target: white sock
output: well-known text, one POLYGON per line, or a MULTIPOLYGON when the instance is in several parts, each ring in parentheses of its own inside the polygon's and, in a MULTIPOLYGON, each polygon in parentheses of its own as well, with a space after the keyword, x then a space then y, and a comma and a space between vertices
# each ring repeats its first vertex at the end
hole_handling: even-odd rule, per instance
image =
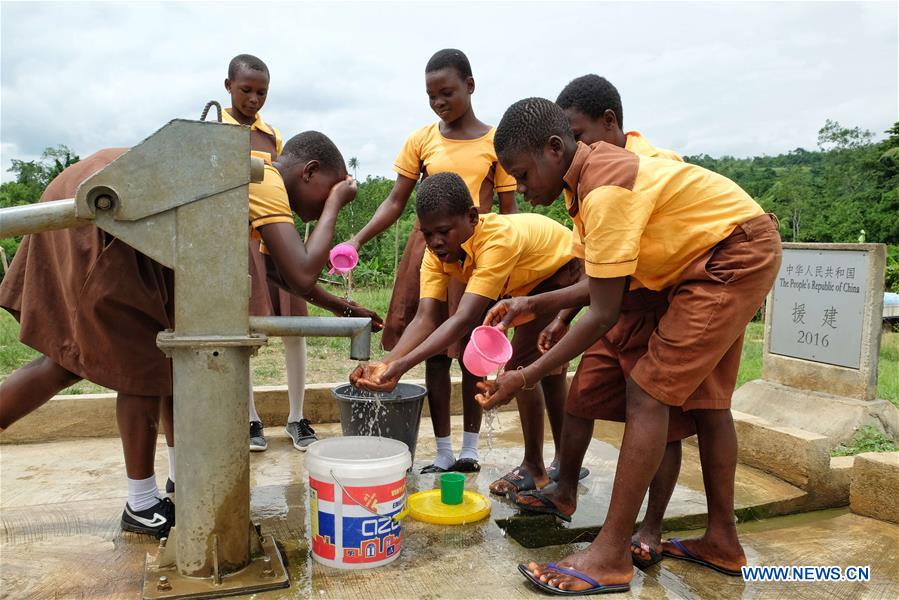
POLYGON ((161 499, 154 474, 146 479, 136 480, 128 478, 128 504, 133 511, 141 511, 151 507, 161 499))
POLYGON ((306 356, 306 342, 304 337, 282 337, 284 343, 289 405, 289 414, 287 422, 297 422, 303 419, 303 409, 305 386, 306 356))
POLYGON ((167 446, 168 460, 168 479, 175 483, 175 451, 174 447, 167 446))
POLYGON ((471 432, 463 431, 463 442, 461 451, 459 457, 460 459, 469 458, 477 460, 478 458, 478 446, 479 432, 471 432))
POLYGON ((248 380, 249 380, 249 389, 248 387, 249 399, 248 403, 249 409, 249 422, 258 421, 262 422, 256 410, 254 398, 252 376, 251 374, 248 380))
POLYGON ((443 469, 447 469, 455 463, 455 458, 452 449, 451 435, 444 437, 436 437, 436 446, 437 452, 433 464, 443 469))

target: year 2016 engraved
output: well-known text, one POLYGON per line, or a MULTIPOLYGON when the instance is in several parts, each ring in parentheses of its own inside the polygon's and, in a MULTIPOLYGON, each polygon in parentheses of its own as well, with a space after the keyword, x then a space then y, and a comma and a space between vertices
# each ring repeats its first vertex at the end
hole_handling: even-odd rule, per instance
POLYGON ((823 347, 828 347, 830 343, 828 334, 824 334, 822 335, 816 332, 806 331, 799 330, 797 343, 823 347))

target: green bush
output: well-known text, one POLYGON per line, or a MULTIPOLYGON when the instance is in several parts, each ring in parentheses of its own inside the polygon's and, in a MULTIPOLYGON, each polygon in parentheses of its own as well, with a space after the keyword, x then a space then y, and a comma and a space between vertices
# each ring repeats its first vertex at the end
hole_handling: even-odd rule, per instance
POLYGON ((899 246, 893 245, 888 247, 888 253, 886 262, 885 277, 885 290, 891 292, 899 293, 899 246))

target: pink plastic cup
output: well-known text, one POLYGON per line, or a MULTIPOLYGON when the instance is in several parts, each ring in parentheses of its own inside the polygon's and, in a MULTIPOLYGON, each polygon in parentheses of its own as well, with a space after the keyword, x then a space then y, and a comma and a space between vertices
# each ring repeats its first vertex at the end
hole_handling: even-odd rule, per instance
POLYGON ((504 332, 494 327, 486 326, 479 326, 473 330, 469 341, 463 353, 463 362, 466 368, 473 374, 479 377, 486 376, 500 368, 511 358, 513 352, 512 347, 504 332))
POLYGON ((331 266, 329 274, 337 273, 342 275, 348 273, 357 265, 359 258, 356 249, 348 243, 341 243, 332 248, 329 254, 329 258, 331 266))

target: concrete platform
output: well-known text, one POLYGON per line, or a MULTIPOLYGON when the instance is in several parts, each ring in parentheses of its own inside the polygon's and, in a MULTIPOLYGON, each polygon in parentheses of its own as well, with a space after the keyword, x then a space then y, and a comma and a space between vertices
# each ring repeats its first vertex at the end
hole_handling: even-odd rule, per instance
MULTIPOLYGON (((119 440, 98 438, 42 444, 4 445, 0 450, 0 589, 7 598, 139 598, 144 555, 157 547, 154 539, 120 531, 119 520, 125 499, 124 473, 119 440)), ((490 519, 462 527, 442 527, 406 520, 402 554, 392 565, 377 570, 339 571, 312 562, 305 537, 307 496, 303 454, 293 449, 282 429, 269 428, 269 451, 251 455, 251 513, 265 533, 273 533, 286 551, 292 588, 260 596, 270 598, 511 598, 540 596, 514 570, 519 561, 558 559, 583 543, 527 549, 513 540, 495 522, 516 515, 510 504, 496 499, 490 519)), ((872 582, 867 584, 745 584, 692 565, 671 561, 635 576, 631 596, 643 598, 802 597, 855 597, 894 598, 899 587, 898 526, 839 511, 827 511, 747 524, 743 538, 751 564, 844 565, 872 565, 872 582)), ((581 505, 571 528, 546 527, 538 517, 532 526, 588 536, 604 519, 621 429, 612 425, 597 430, 584 464, 593 471, 582 487, 581 505)), ((482 435, 482 473, 469 475, 467 486, 486 494, 488 485, 521 457, 517 415, 503 413, 492 436, 482 435)), ((737 503, 743 510, 784 511, 802 501, 803 491, 746 466, 738 468, 737 503)), ((686 446, 682 475, 671 504, 670 517, 702 520, 705 508, 695 449, 686 446)), ((434 451, 429 422, 422 426, 416 467, 423 466, 434 451)), ((408 483, 411 491, 435 487, 435 476, 412 475, 408 483)), ((164 444, 160 441, 157 464, 158 481, 164 482, 166 471, 164 444)), ((326 424, 317 428, 323 436, 339 435, 339 424, 326 424)), ((459 420, 454 417, 454 430, 461 431, 459 420)))

